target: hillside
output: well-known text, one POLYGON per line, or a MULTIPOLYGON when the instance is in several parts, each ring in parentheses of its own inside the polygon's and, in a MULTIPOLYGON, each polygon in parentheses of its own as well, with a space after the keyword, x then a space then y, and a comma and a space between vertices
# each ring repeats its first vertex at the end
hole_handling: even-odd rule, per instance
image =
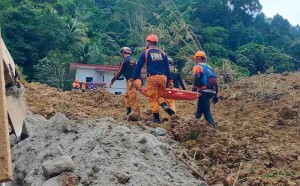
MULTIPOLYGON (((169 137, 178 141, 195 160, 206 180, 211 184, 218 184, 224 181, 233 183, 235 178, 239 185, 300 185, 300 134, 300 72, 293 73, 258 75, 243 79, 229 86, 223 87, 220 94, 220 101, 216 106, 212 105, 212 112, 219 126, 217 130, 212 129, 202 121, 193 119, 193 114, 196 106, 195 101, 177 101, 178 115, 170 118, 163 114, 164 121, 162 127, 166 129, 169 137), (189 140, 190 130, 194 131, 199 134, 196 140, 189 140)), ((29 109, 33 112, 49 118, 57 112, 63 113, 70 119, 81 121, 87 119, 97 119, 109 116, 117 120, 124 121, 125 110, 122 96, 112 95, 101 89, 94 92, 64 92, 58 89, 35 83, 25 84, 26 91, 26 98, 29 109)), ((139 97, 143 114, 142 121, 134 122, 135 121, 126 122, 129 127, 130 125, 157 127, 147 122, 152 117, 147 114, 148 105, 145 97, 139 97)))
POLYGON ((66 90, 70 90, 70 82, 74 81, 74 76, 70 76, 66 67, 72 62, 77 62, 88 64, 118 65, 121 60, 119 50, 126 45, 132 49, 134 58, 138 58, 145 45, 145 39, 147 35, 152 33, 157 35, 159 39, 158 45, 166 52, 168 56, 173 58, 179 70, 188 73, 193 65, 192 56, 199 50, 204 50, 209 58, 208 60, 213 67, 222 67, 224 61, 230 61, 234 67, 235 71, 242 75, 247 76, 268 72, 278 73, 300 70, 300 26, 294 26, 284 17, 278 14, 271 18, 267 18, 263 11, 259 0, 220 0, 204 1, 194 0, 176 1, 148 0, 146 7, 143 0, 120 0, 116 1, 100 0, 47 0, 43 1, 29 0, 20 2, 16 0, 6 0, 0 2, 0 25, 3 38, 15 62, 19 67, 28 82, 38 82, 66 90))

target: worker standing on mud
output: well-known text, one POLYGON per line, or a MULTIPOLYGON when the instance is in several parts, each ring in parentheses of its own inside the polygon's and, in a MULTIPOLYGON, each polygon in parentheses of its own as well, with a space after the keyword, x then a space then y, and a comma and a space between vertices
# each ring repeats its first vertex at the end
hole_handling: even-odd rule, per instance
POLYGON ((162 95, 166 92, 166 87, 167 81, 169 86, 173 87, 173 82, 169 68, 167 55, 161 50, 156 47, 158 42, 158 38, 155 34, 151 34, 146 37, 146 50, 142 52, 139 57, 137 65, 134 72, 132 78, 134 83, 139 75, 144 64, 146 63, 147 67, 147 88, 146 86, 147 95, 149 98, 151 110, 154 118, 153 122, 160 124, 161 122, 159 114, 159 105, 161 105, 166 112, 170 115, 176 113, 170 108, 169 108, 162 95))
POLYGON ((140 108, 138 103, 137 94, 137 89, 141 87, 142 84, 141 79, 140 72, 137 76, 136 80, 133 84, 130 78, 132 77, 134 69, 136 65, 136 61, 133 57, 129 56, 133 53, 129 47, 125 47, 121 48, 120 53, 123 58, 119 66, 119 70, 112 80, 111 79, 110 87, 112 86, 115 81, 119 79, 122 74, 125 77, 126 81, 126 92, 124 97, 125 105, 127 109, 127 111, 126 115, 128 115, 132 112, 132 108, 133 109, 135 113, 140 114, 140 108))
POLYGON ((210 66, 207 64, 206 55, 203 51, 199 51, 194 55, 194 59, 195 65, 193 68, 193 73, 195 78, 194 83, 193 91, 197 91, 201 94, 198 99, 197 106, 197 110, 195 116, 195 118, 200 119, 203 113, 206 120, 213 128, 217 128, 217 125, 214 120, 211 114, 210 105, 210 99, 213 98, 213 102, 216 103, 218 102, 218 96, 217 98, 218 90, 217 77, 210 66))
MULTIPOLYGON (((183 82, 180 74, 177 69, 174 65, 174 62, 172 58, 168 57, 169 66, 172 78, 173 78, 173 81, 174 87, 172 87, 178 89, 181 87, 184 90, 186 90, 185 86, 183 82)), ((173 99, 166 99, 166 102, 171 109, 175 112, 176 112, 175 100, 173 99)), ((171 87, 167 86, 169 88, 173 88, 171 87)))

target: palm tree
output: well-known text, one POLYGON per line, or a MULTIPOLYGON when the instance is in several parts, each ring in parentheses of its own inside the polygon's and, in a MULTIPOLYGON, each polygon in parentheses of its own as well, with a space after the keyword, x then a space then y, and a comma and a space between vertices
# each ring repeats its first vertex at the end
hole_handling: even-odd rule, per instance
POLYGON ((88 30, 87 27, 84 26, 84 24, 79 22, 77 18, 72 18, 68 17, 67 20, 66 26, 68 30, 71 34, 76 40, 77 42, 82 43, 87 43, 89 40, 87 36, 86 31, 88 30))

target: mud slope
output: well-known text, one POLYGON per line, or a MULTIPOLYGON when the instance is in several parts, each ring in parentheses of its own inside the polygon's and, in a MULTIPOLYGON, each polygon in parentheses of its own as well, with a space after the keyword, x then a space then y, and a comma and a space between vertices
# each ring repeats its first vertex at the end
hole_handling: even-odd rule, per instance
MULTIPOLYGON (((180 142, 196 160, 207 180, 212 184, 221 183, 225 180, 232 183, 236 181, 238 185, 300 185, 300 171, 300 115, 300 73, 259 75, 243 79, 221 90, 219 103, 212 106, 212 112, 219 126, 217 131, 210 128, 203 121, 192 119, 197 103, 188 101, 177 101, 178 116, 170 118, 163 114, 163 118, 166 118, 163 127, 167 129, 170 137, 180 142), (199 135, 196 140, 190 140, 191 130, 199 135)), ((27 84, 26 98, 30 109, 33 113, 38 113, 49 118, 56 112, 61 112, 71 119, 92 118, 98 118, 109 116, 122 121, 125 113, 122 96, 111 95, 103 90, 85 93, 75 92, 64 92, 38 84, 27 84)), ((139 125, 147 124, 147 119, 152 117, 145 114, 148 107, 147 100, 143 97, 139 97, 143 114, 143 122, 132 122, 128 124, 139 125)))

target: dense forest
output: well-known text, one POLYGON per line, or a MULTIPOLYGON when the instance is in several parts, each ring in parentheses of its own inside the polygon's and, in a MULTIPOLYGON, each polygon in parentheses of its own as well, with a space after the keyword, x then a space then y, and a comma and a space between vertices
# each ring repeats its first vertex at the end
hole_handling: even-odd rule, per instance
POLYGON ((61 88, 66 88, 72 80, 68 78, 68 63, 77 62, 93 64, 110 64, 117 65, 120 61, 119 49, 124 46, 129 46, 134 52, 134 56, 138 57, 145 46, 145 38, 147 34, 154 33, 158 35, 160 48, 164 49, 176 62, 178 67, 185 75, 190 71, 193 63, 191 59, 193 54, 199 49, 205 51, 212 66, 221 68, 225 63, 229 63, 239 75, 248 76, 260 73, 267 73, 300 70, 300 25, 291 25, 288 20, 278 14, 271 18, 267 18, 262 11, 262 7, 258 0, 150 0, 146 1, 140 0, 0 0, 0 23, 2 36, 15 61, 28 81, 37 81, 61 88))

